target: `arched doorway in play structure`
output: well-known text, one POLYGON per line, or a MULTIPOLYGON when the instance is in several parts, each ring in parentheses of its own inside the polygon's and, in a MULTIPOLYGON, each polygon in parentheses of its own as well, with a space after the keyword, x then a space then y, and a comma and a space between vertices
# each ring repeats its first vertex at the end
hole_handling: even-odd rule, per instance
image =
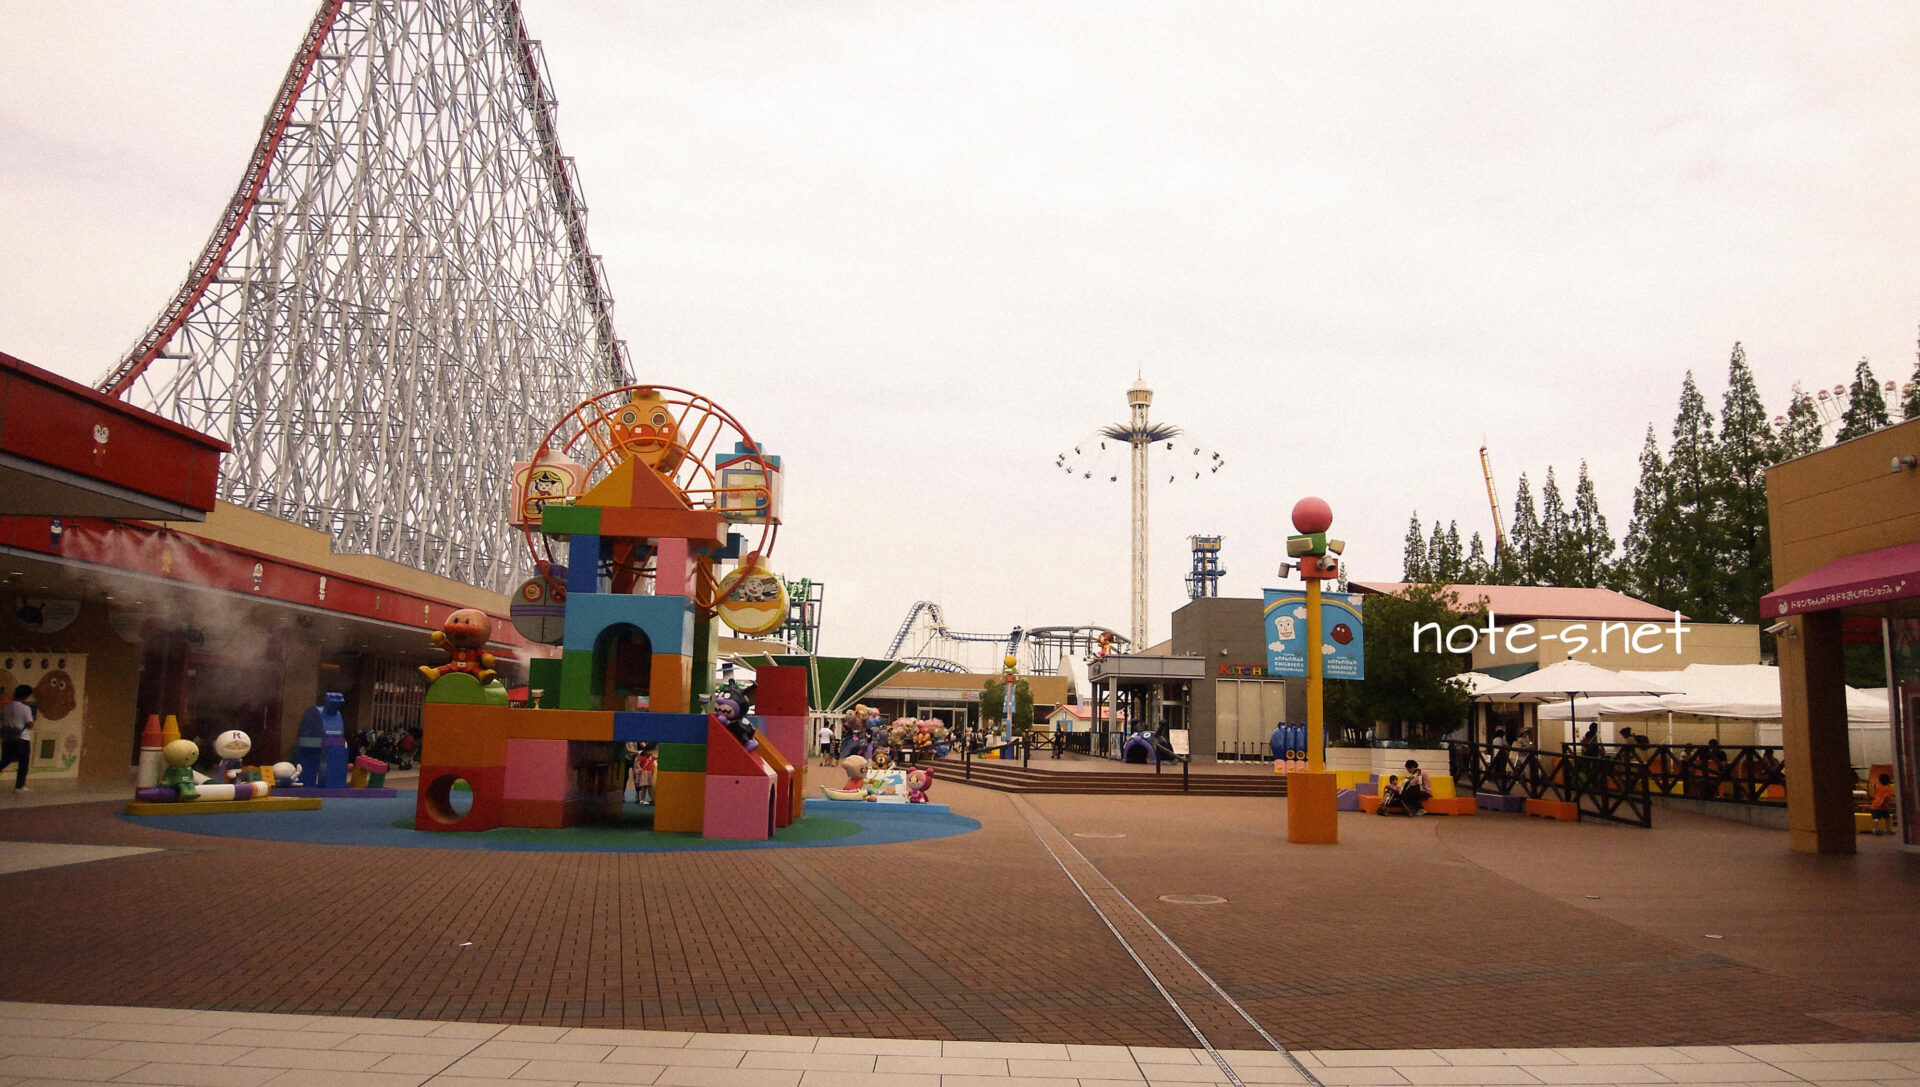
POLYGON ((653 655, 651 640, 645 632, 632 624, 616 623, 605 628, 595 641, 593 670, 598 682, 599 709, 621 711, 643 710, 651 707, 649 702, 653 655))

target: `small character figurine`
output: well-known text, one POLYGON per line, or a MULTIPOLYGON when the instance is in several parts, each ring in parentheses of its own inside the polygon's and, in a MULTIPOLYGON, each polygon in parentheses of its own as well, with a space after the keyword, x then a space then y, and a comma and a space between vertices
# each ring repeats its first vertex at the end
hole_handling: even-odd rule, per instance
POLYGON ((747 718, 749 706, 744 694, 737 690, 728 689, 715 694, 712 700, 712 712, 722 725, 735 735, 749 752, 759 747, 753 726, 747 718))
POLYGON ((274 764, 271 769, 274 778, 273 785, 286 787, 297 786, 299 782, 299 768, 291 762, 282 761, 274 764))
POLYGON ((859 755, 850 755, 841 759, 839 764, 841 769, 847 774, 847 780, 841 788, 845 792, 864 791, 866 787, 867 760, 859 755))
POLYGON ((160 780, 160 785, 175 788, 179 800, 194 800, 199 798, 192 766, 199 756, 198 744, 188 739, 179 739, 166 744, 163 750, 163 756, 167 767, 160 780))
POLYGON ((483 650, 492 634, 492 621, 485 613, 475 609, 459 609, 448 615, 440 631, 432 632, 430 639, 434 646, 444 649, 452 659, 439 667, 422 665, 420 671, 430 683, 451 672, 465 672, 473 675, 483 687, 495 678, 494 656, 483 650))
POLYGON ((235 729, 220 733, 213 742, 214 753, 221 759, 214 776, 215 783, 232 783, 247 780, 244 757, 251 749, 251 740, 244 731, 235 729))
POLYGON ((927 793, 932 783, 933 775, 931 769, 917 768, 910 771, 907 776, 908 790, 908 803, 921 804, 928 803, 927 793))

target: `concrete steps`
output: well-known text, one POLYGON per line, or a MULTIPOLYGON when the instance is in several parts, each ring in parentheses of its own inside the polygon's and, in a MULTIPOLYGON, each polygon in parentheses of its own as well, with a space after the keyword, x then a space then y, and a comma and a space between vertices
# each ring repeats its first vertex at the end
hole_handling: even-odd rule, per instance
POLYGON ((1043 770, 1036 766, 1024 768, 1016 761, 972 760, 970 781, 961 760, 950 758, 938 762, 936 772, 941 779, 1010 792, 1115 795, 1178 795, 1284 797, 1287 789, 1283 775, 1223 774, 1192 770, 1187 777, 1185 790, 1179 768, 1170 764, 1159 773, 1085 771, 1081 772, 1043 770))

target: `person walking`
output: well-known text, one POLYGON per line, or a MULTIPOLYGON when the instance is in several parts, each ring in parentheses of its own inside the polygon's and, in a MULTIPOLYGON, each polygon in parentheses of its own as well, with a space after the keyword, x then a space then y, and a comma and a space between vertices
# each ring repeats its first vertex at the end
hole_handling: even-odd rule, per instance
POLYGON ((833 726, 829 722, 823 721, 817 733, 817 741, 820 760, 822 766, 832 766, 834 762, 835 739, 833 726))
POLYGON ((12 700, 0 706, 0 775, 10 765, 17 763, 15 793, 32 791, 26 784, 31 754, 32 726, 36 713, 28 700, 35 694, 32 686, 22 684, 13 689, 12 700))

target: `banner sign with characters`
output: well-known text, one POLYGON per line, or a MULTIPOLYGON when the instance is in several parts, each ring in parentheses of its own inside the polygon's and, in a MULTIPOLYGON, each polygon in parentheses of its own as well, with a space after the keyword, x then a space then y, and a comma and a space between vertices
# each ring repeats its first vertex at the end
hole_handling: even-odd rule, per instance
POLYGON ((87 654, 0 652, 0 701, 9 701, 17 685, 32 686, 36 718, 33 722, 30 773, 36 777, 77 777, 83 742, 84 698, 87 654))
MULTIPOLYGON (((1302 590, 1269 590, 1264 591, 1264 640, 1267 647, 1267 674, 1271 676, 1306 677, 1306 593, 1302 590)), ((1321 599, 1323 677, 1330 679, 1364 680, 1364 642, 1360 595, 1324 592, 1321 599)))

